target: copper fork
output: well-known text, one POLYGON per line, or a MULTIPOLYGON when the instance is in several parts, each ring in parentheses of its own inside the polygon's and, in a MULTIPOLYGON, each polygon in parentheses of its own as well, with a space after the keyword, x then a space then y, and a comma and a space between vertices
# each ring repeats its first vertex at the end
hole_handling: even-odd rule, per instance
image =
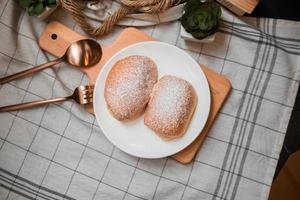
POLYGON ((72 99, 79 104, 87 104, 92 102, 93 100, 93 94, 94 86, 78 86, 74 91, 72 95, 65 97, 61 97, 44 100, 40 100, 29 102, 18 104, 0 107, 0 112, 13 111, 30 108, 56 102, 60 102, 72 99))

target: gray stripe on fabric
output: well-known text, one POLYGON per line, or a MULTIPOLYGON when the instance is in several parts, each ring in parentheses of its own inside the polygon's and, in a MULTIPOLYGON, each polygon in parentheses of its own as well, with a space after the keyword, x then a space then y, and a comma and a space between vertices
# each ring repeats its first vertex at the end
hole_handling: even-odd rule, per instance
MULTIPOLYGON (((237 144, 241 145, 243 144, 247 129, 249 124, 244 121, 243 120, 238 136, 237 144)), ((264 50, 262 60, 259 68, 261 68, 265 70, 267 66, 268 60, 270 53, 271 46, 269 45, 268 44, 264 50)), ((245 119, 250 121, 251 112, 253 108, 255 102, 255 98, 254 96, 250 96, 247 103, 246 108, 245 115, 246 115, 245 119)), ((261 71, 259 71, 257 76, 255 78, 251 92, 252 93, 256 94, 261 82, 263 79, 264 73, 261 71)), ((233 158, 236 157, 232 163, 231 161, 229 171, 233 171, 234 172, 238 163, 239 158, 241 150, 241 148, 235 148, 234 151, 233 158), (231 169, 233 164, 234 162, 233 169, 231 169)), ((225 185, 221 197, 223 197, 226 187, 228 187, 225 194, 225 199, 228 194, 231 184, 233 177, 231 173, 229 180, 229 184, 225 185)), ((267 27, 266 26, 268 32, 268 25, 267 27)), ((250 132, 247 134, 251 134, 250 132)), ((265 23, 268 24, 270 23, 265 23)), ((246 151, 248 150, 243 150, 246 151)))
POLYGON ((35 200, 37 199, 30 196, 19 191, 12 188, 10 188, 7 186, 1 183, 0 182, 0 187, 2 187, 17 194, 18 194, 31 200, 35 200))
MULTIPOLYGON (((22 177, 16 175, 4 169, 0 168, 0 172, 1 172, 17 179, 26 183, 28 183, 28 184, 38 188, 39 186, 39 185, 32 182, 22 177)), ((50 189, 43 186, 42 185, 40 189, 42 189, 44 191, 51 193, 60 197, 64 197, 66 199, 71 200, 75 200, 75 199, 68 196, 66 196, 60 193, 50 189)))
MULTIPOLYGON (((271 40, 277 40, 270 35, 266 34, 263 36, 257 32, 249 31, 251 30, 240 29, 236 27, 232 27, 228 25, 223 24, 221 28, 223 29, 227 29, 238 34, 243 34, 244 36, 248 36, 250 38, 261 38, 259 37, 267 38, 271 40)), ((300 43, 287 43, 279 42, 277 41, 277 44, 285 48, 291 49, 300 50, 300 43)))
MULTIPOLYGON (((249 151, 244 151, 241 164, 239 168, 238 174, 242 174, 246 158, 247 158, 248 152, 249 151)), ((239 175, 234 185, 233 192, 230 199, 235 199, 238 187, 239 184, 241 179, 239 175)), ((261 96, 264 96, 265 93, 269 82, 272 75, 268 74, 263 86, 261 93, 261 96)), ((262 100, 260 99, 259 98, 256 109, 254 113, 254 121, 256 121, 259 113, 260 108, 262 104, 262 100)), ((275 64, 275 63, 277 56, 277 50, 275 47, 274 52, 270 66, 270 71, 273 71, 275 64)), ((249 134, 248 137, 246 147, 249 147, 253 135, 254 127, 252 124, 250 132, 251 133, 253 134, 249 134)), ((272 29, 272 33, 275 34, 276 34, 276 24, 277 20, 275 19, 274 18, 272 29)))
MULTIPOLYGON (((261 40, 257 40, 249 38, 248 38, 239 34, 233 32, 229 32, 225 30, 219 29, 218 31, 222 33, 228 34, 229 35, 233 35, 239 38, 245 39, 245 40, 256 43, 260 43, 260 41, 261 40)), ((287 48, 282 47, 276 43, 272 43, 271 46, 275 47, 287 53, 295 55, 300 55, 300 52, 292 51, 285 49, 287 48)), ((261 42, 262 44, 266 45, 266 42, 261 42)))
MULTIPOLYGON (((16 183, 18 182, 13 183, 14 180, 8 178, 2 175, 0 175, 0 180, 10 185, 12 189, 14 187, 21 189, 20 192, 22 191, 33 195, 36 196, 37 192, 37 191, 27 186, 20 184, 22 183, 16 183)), ((55 198, 48 195, 42 194, 44 193, 40 193, 39 192, 38 197, 48 200, 54 199, 55 200, 59 200, 55 198), (46 198, 49 197, 51 198, 46 198)))
MULTIPOLYGON (((222 169, 225 169, 228 161, 230 152, 231 150, 234 137, 234 132, 235 134, 239 121, 236 117, 229 140, 230 142, 227 147, 226 151, 225 156, 222 163, 222 169)), ((214 192, 213 200, 215 200, 220 190, 222 183, 222 182, 224 175, 225 170, 221 170, 218 181, 217 180, 217 185, 214 192)), ((256 66, 257 62, 258 62, 259 54, 260 51, 262 46, 262 42, 261 39, 257 46, 253 63, 253 66, 256 66)), ((243 104, 245 100, 246 96, 246 93, 243 93, 241 100, 241 102, 238 109, 237 116, 239 118, 241 114, 241 112, 243 108, 243 104)), ((249 87, 250 87, 251 79, 253 76, 255 69, 254 71, 254 67, 252 67, 250 72, 248 78, 246 86, 245 91, 248 91, 249 87)), ((259 25, 259 20, 258 23, 259 25)))
MULTIPOLYGON (((234 147, 233 153, 229 168, 229 171, 233 171, 234 173, 236 165, 239 158, 239 153, 241 149, 241 148, 234 147)), ((238 144, 242 145, 243 144, 239 141, 243 141, 245 132, 243 131, 247 126, 248 123, 246 121, 242 121, 239 131, 238 131, 235 133, 239 135, 238 136, 236 144, 238 144)), ((249 96, 249 97, 246 104, 246 110, 244 114, 244 118, 249 121, 249 117, 246 117, 248 113, 248 112, 250 108, 250 115, 251 113, 251 112, 253 104, 253 99, 256 99, 251 97, 253 97, 254 96, 249 96), (251 101, 251 105, 249 108, 250 103, 251 101)), ((227 174, 224 187, 222 192, 221 197, 223 197, 225 190, 227 196, 228 190, 225 189, 231 184, 233 176, 232 174, 227 174), (229 184, 228 182, 229 180, 229 184)), ((264 65, 265 61, 267 61, 266 57, 268 57, 270 47, 267 44, 264 49, 260 65, 259 69, 260 67, 261 69, 264 65)), ((255 79, 253 82, 253 86, 250 93, 253 93, 253 91, 258 80, 260 80, 261 76, 260 75, 264 73, 261 71, 260 70, 256 76, 255 75, 255 79)), ((264 19, 264 25, 266 24, 264 19)))
POLYGON ((229 24, 233 24, 234 26, 243 27, 255 30, 262 33, 263 34, 269 35, 270 36, 276 39, 295 42, 300 42, 300 39, 293 38, 289 38, 278 36, 268 34, 262 31, 258 28, 257 27, 246 24, 236 23, 238 22, 233 22, 222 19, 221 21, 229 24))

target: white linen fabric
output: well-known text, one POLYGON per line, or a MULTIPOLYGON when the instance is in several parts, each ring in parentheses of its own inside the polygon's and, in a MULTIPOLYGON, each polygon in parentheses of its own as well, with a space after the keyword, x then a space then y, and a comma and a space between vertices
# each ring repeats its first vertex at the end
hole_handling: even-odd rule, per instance
MULTIPOLYGON (((93 115, 87 113, 84 108, 71 101, 32 109, 14 112, 0 113, 0 199, 140 199, 237 199, 250 200, 267 199, 299 84, 300 76, 300 23, 273 19, 238 18, 224 11, 215 43, 201 44, 186 42, 180 38, 180 21, 139 28, 158 40, 175 45, 191 54, 196 60, 228 78, 232 84, 233 90, 220 112, 204 143, 192 163, 183 165, 169 158, 151 160, 135 158, 124 153, 110 143, 105 137, 97 124, 93 115)), ((47 61, 54 58, 39 49, 37 39, 49 21, 56 20, 79 32, 84 34, 67 13, 58 9, 45 23, 29 15, 17 6, 13 0, 1 0, 0 5, 0 76, 9 75, 47 61)), ((40 99, 44 99, 71 94, 74 88, 82 84, 87 84, 87 78, 78 70, 63 63, 57 66, 16 81, 0 86, 0 106, 40 99)), ((113 32, 98 40, 103 45, 109 45, 124 28, 116 27, 113 32)))

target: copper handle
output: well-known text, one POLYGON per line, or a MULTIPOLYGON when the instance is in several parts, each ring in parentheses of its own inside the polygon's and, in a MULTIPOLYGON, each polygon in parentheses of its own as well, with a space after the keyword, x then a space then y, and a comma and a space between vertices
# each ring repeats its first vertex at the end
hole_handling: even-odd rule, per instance
POLYGON ((37 66, 27 70, 22 71, 17 73, 0 79, 0 85, 4 84, 11 81, 22 77, 25 76, 33 74, 35 72, 37 72, 50 67, 61 62, 63 58, 58 58, 54 60, 37 66))
POLYGON ((45 100, 40 100, 29 102, 18 104, 7 106, 0 107, 0 112, 14 111, 19 110, 25 109, 29 108, 43 105, 55 102, 59 102, 67 100, 72 98, 72 96, 67 96, 69 97, 62 97, 56 98, 45 100))

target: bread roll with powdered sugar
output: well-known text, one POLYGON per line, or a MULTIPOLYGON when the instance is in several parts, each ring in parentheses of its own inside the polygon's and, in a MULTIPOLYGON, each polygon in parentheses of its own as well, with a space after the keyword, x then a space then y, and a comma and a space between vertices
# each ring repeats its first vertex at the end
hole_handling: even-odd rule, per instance
POLYGON ((107 105, 109 110, 116 119, 122 121, 126 121, 134 119, 141 115, 143 113, 148 102, 149 101, 151 92, 154 85, 157 81, 157 77, 158 77, 156 64, 149 58, 145 56, 134 55, 126 57, 118 61, 114 64, 107 77, 105 85, 105 89, 104 94, 107 105))
POLYGON ((145 125, 154 131, 160 137, 165 140, 169 140, 177 138, 183 136, 186 131, 188 127, 192 117, 197 104, 197 96, 195 91, 192 85, 188 82, 180 78, 170 75, 166 75, 161 78, 155 85, 151 94, 151 97, 145 112, 144 121, 145 125))

